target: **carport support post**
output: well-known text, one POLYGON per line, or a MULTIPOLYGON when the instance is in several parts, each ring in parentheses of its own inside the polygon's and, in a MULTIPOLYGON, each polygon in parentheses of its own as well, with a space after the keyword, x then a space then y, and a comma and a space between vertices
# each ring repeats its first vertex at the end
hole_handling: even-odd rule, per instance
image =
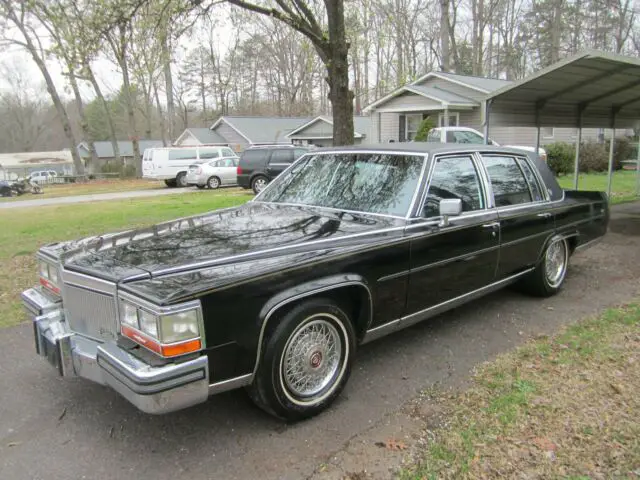
POLYGON ((582 132, 583 108, 579 106, 578 119, 578 126, 577 130, 575 155, 574 174, 574 190, 578 190, 579 180, 579 163, 580 149, 582 138, 582 132))
POLYGON ((607 195, 610 201, 612 185, 613 165, 614 148, 615 140, 615 128, 611 128, 611 136, 609 154, 608 172, 607 195))
MULTIPOLYGON (((489 132, 490 112, 492 100, 490 99, 486 101, 485 102, 485 115, 484 122, 485 120, 484 129, 484 144, 487 145, 489 144, 489 132)), ((639 146, 639 150, 640 152, 640 148, 639 146)))
POLYGON ((636 190, 635 192, 636 196, 640 196, 640 132, 639 130, 638 139, 637 149, 636 170, 636 190))

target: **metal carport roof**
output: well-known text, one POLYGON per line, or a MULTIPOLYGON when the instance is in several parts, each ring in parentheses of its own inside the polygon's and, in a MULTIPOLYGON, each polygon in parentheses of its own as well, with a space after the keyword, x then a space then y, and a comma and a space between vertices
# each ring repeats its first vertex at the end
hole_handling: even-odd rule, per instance
MULTIPOLYGON (((488 139, 490 126, 502 125, 517 126, 533 126, 538 128, 538 147, 540 136, 540 127, 611 128, 637 128, 640 124, 640 59, 597 51, 589 50, 554 64, 522 80, 506 86, 487 95, 483 104, 486 139, 488 139)), ((576 188, 581 133, 579 133, 576 151, 576 188)), ((609 171, 611 176, 613 148, 611 149, 609 171)), ((610 193, 610 176, 608 193, 610 193)))

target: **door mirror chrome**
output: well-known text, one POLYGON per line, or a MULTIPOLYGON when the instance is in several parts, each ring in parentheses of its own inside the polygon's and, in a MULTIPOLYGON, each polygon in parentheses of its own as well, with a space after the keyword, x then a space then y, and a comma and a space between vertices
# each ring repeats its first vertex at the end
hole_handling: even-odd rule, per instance
POLYGON ((462 199, 441 199, 439 205, 439 214, 441 217, 441 221, 439 226, 444 227, 449 226, 449 216, 459 216, 462 212, 462 199))

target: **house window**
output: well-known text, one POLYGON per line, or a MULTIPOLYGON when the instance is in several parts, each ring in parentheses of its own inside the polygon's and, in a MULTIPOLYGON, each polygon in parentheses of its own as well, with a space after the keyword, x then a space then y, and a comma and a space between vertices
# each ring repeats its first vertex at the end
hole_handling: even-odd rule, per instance
POLYGON ((459 113, 457 112, 449 112, 448 117, 449 115, 449 120, 448 125, 445 125, 445 117, 444 113, 440 113, 438 119, 438 123, 439 127, 452 126, 459 126, 459 113))
POLYGON ((422 114, 408 114, 405 118, 406 124, 405 133, 407 141, 410 141, 414 139, 417 133, 423 118, 422 114))
POLYGON ((552 127, 542 127, 541 130, 541 134, 542 138, 549 139, 553 139, 554 137, 554 128, 552 127))

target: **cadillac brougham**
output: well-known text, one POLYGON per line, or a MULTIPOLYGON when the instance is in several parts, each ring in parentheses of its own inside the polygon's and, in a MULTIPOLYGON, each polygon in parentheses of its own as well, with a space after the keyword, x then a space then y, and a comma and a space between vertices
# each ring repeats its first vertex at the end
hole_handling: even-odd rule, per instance
POLYGON ((609 218, 608 198, 601 192, 563 191, 544 162, 531 152, 485 145, 410 144, 324 149, 306 153, 246 205, 171 221, 142 229, 46 245, 38 251, 40 285, 22 293, 23 302, 33 317, 36 350, 64 376, 80 376, 111 387, 144 412, 165 413, 206 401, 209 395, 244 386, 258 406, 277 416, 291 421, 311 416, 328 407, 346 385, 359 345, 413 324, 511 283, 536 296, 550 296, 561 290, 571 254, 605 235, 609 218))

